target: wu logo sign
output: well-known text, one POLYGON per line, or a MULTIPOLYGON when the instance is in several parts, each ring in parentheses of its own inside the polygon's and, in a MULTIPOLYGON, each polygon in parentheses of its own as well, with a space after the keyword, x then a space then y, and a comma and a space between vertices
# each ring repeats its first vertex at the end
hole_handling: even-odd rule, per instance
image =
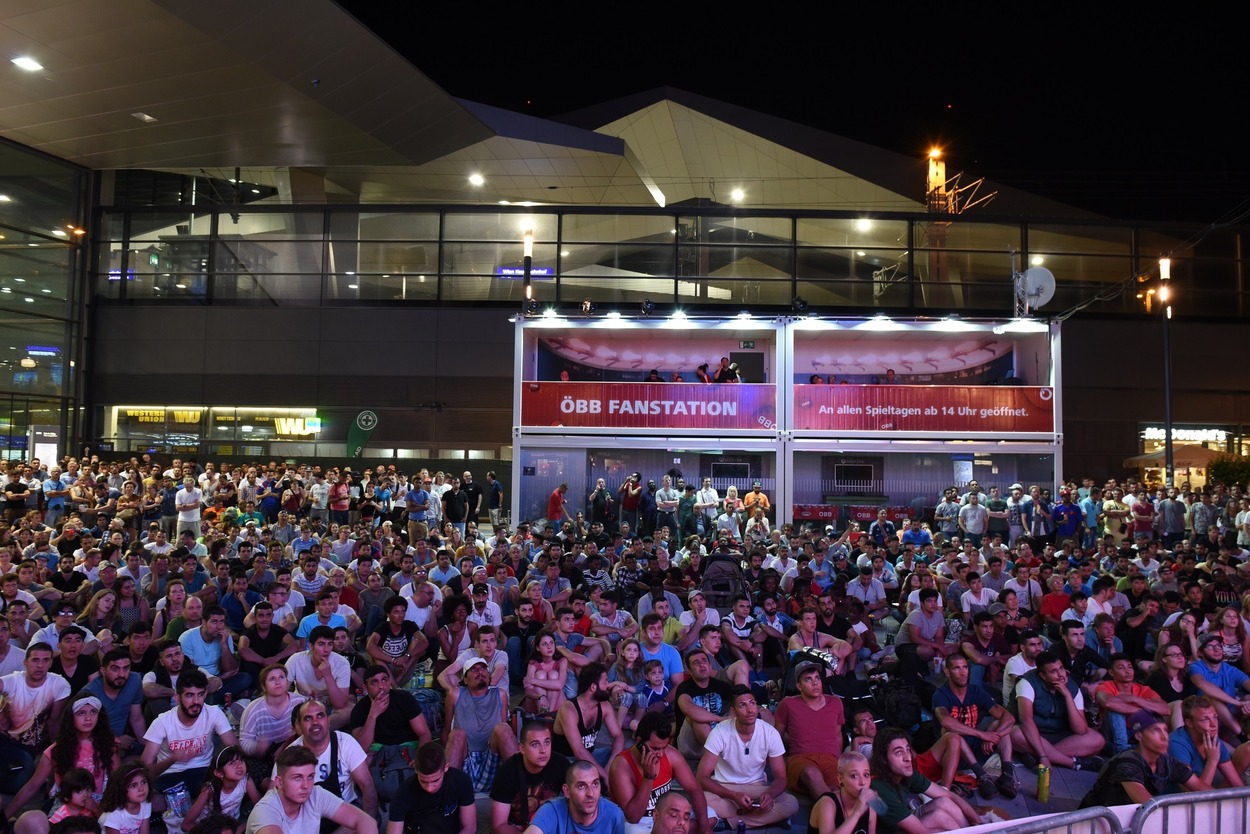
POLYGON ((304 418, 288 418, 276 417, 274 421, 276 434, 290 436, 305 436, 317 434, 322 430, 321 419, 316 417, 304 418))

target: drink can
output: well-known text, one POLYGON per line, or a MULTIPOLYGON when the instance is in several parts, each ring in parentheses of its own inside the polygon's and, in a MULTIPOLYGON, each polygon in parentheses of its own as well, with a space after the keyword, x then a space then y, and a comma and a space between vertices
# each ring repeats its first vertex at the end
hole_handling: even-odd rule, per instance
POLYGON ((740 819, 738 823, 737 822, 736 834, 746 834, 746 825, 745 821, 740 819))
POLYGON ((1050 773, 1051 769, 1049 766, 1039 765, 1037 769, 1037 797, 1038 801, 1043 803, 1048 802, 1050 790, 1050 773))

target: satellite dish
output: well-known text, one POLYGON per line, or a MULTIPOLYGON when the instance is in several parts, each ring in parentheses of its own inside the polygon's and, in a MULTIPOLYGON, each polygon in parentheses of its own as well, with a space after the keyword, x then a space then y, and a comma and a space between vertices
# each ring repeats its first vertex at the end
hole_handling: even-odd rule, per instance
POLYGON ((1053 298, 1056 287, 1055 277, 1049 269, 1039 266, 1032 266, 1024 272, 1019 286, 1029 310, 1039 308, 1046 304, 1053 298))

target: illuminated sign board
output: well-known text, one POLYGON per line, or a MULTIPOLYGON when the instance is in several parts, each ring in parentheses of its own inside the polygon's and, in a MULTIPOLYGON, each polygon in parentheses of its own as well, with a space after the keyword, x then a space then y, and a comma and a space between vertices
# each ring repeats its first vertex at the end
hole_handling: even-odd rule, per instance
MULTIPOLYGON (((1172 427, 1172 440, 1190 443, 1203 443, 1207 442, 1224 443, 1227 438, 1227 431, 1218 429, 1187 429, 1172 427)), ((1146 440, 1155 440, 1162 441, 1166 439, 1166 433, 1163 427, 1151 426, 1143 429, 1141 437, 1146 440)))

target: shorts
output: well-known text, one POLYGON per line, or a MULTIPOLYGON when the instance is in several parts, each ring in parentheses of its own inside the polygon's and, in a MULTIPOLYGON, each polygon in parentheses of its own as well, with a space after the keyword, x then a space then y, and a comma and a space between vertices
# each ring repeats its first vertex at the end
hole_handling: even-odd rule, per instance
POLYGON ((914 758, 915 770, 926 778, 933 782, 939 782, 942 775, 941 763, 934 757, 931 751, 924 751, 926 752, 916 754, 914 758))
POLYGON ((819 771, 827 786, 831 789, 837 789, 840 785, 840 780, 838 772, 839 756, 827 753, 810 753, 791 756, 787 758, 786 766, 787 784, 790 791, 799 795, 806 793, 806 789, 800 783, 801 774, 809 766, 815 766, 819 771))
POLYGON ((462 769, 471 780, 475 793, 483 793, 489 790, 493 783, 500 761, 499 755, 489 750, 468 752, 462 769))

